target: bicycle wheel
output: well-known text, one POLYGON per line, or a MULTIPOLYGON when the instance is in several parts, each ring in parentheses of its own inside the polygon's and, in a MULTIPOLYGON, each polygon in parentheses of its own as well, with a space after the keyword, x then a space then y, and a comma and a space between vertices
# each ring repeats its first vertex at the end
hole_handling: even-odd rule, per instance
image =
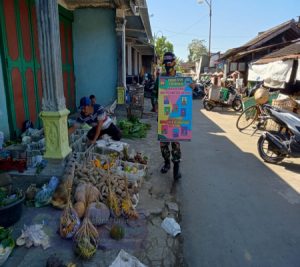
POLYGON ((253 124, 256 119, 257 119, 258 115, 258 110, 257 106, 252 106, 250 107, 249 107, 242 112, 238 118, 236 124, 237 129, 241 131, 247 128, 252 124, 253 124))

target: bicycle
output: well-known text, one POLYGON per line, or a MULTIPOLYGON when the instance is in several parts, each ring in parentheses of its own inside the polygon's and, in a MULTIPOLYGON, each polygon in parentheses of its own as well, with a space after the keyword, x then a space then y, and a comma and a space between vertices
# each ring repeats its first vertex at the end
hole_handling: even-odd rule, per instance
POLYGON ((247 129, 250 126, 256 121, 258 121, 258 123, 255 128, 256 128, 254 132, 259 129, 261 128, 265 128, 268 119, 272 119, 271 118, 264 110, 264 106, 266 105, 270 106, 267 104, 256 104, 256 105, 246 108, 240 115, 237 120, 236 125, 237 129, 240 131, 247 129))
MULTIPOLYGON (((268 108, 275 108, 270 105, 271 104, 266 103, 262 104, 256 103, 256 105, 251 106, 245 109, 240 115, 237 120, 236 125, 237 129, 241 131, 244 130, 250 126, 256 121, 258 121, 257 125, 255 126, 255 130, 253 134, 252 135, 259 129, 265 129, 268 124, 268 120, 274 121, 273 120, 269 114, 267 113, 268 108), (265 107, 268 107, 266 110, 265 107)), ((286 108, 283 109, 285 109, 289 108, 291 112, 294 111, 295 108, 300 105, 297 100, 296 101, 293 97, 289 96, 288 101, 288 103, 285 103, 286 108)), ((284 107, 280 106, 282 107, 275 107, 281 109, 284 107)))

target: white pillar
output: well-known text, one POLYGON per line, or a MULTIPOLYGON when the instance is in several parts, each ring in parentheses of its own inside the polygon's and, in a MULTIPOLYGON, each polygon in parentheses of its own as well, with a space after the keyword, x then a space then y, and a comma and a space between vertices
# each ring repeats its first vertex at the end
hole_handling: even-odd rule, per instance
POLYGON ((118 64, 118 86, 125 87, 126 83, 126 52, 125 27, 126 21, 125 19, 124 10, 120 9, 116 9, 116 20, 115 18, 116 23, 117 43, 117 50, 118 58, 117 56, 118 64))
POLYGON ((47 169, 48 173, 59 173, 63 170, 58 167, 62 167, 63 160, 71 151, 68 140, 67 118, 70 111, 66 110, 63 84, 61 58, 60 33, 59 30, 59 18, 57 0, 36 0, 36 7, 38 31, 38 36, 41 65, 43 93, 42 106, 42 111, 40 115, 43 121, 46 144, 46 150, 44 157, 48 159, 47 169))
POLYGON ((138 58, 139 62, 139 65, 138 63, 139 67, 139 72, 141 70, 143 66, 142 63, 142 56, 140 52, 139 54, 138 58))
POLYGON ((41 61, 42 81, 43 90, 42 109, 44 111, 56 111, 66 109, 63 85, 61 58, 60 33, 59 30, 59 18, 57 1, 53 0, 36 0, 36 6, 39 42, 40 54, 41 61))
POLYGON ((134 75, 138 75, 138 55, 136 50, 134 48, 134 75))
POLYGON ((127 43, 127 71, 128 75, 132 75, 132 47, 131 43, 127 43))

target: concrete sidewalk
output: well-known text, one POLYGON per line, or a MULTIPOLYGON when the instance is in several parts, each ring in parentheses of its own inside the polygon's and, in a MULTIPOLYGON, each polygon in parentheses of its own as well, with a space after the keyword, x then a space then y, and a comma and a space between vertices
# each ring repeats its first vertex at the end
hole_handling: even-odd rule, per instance
MULTIPOLYGON (((76 257, 73 251, 73 242, 70 240, 63 240, 57 233, 61 211, 51 207, 39 208, 25 208, 21 220, 15 225, 13 235, 17 238, 20 234, 24 224, 31 224, 44 223, 45 230, 50 237, 51 247, 45 251, 40 247, 33 248, 17 247, 4 265, 4 267, 37 267, 46 266, 47 258, 51 255, 55 254, 66 263, 72 262, 79 266, 89 267, 104 266, 109 266, 113 261, 121 249, 123 249, 136 257, 143 263, 148 266, 185 266, 182 251, 182 239, 180 235, 175 238, 165 232, 161 227, 162 220, 167 216, 173 217, 179 222, 179 209, 176 203, 176 190, 177 184, 173 182, 172 171, 163 176, 160 172, 162 161, 160 153, 159 143, 157 140, 157 125, 156 114, 147 112, 150 108, 150 101, 146 99, 145 114, 141 120, 151 124, 151 129, 148 133, 147 138, 142 139, 122 140, 130 144, 130 148, 144 153, 150 156, 150 161, 148 173, 140 191, 140 200, 137 208, 141 218, 136 222, 123 222, 126 227, 126 232, 124 241, 113 241, 109 239, 106 228, 100 229, 100 247, 93 258, 88 261, 84 261, 76 257)), ((120 109, 116 111, 117 118, 120 118, 125 115, 124 110, 120 109)))

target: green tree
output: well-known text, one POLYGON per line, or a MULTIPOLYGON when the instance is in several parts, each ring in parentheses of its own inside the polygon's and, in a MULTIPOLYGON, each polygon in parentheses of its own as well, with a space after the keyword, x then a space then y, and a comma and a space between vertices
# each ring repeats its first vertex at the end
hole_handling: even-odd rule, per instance
POLYGON ((172 52, 174 51, 173 44, 169 42, 165 36, 161 36, 163 37, 159 37, 155 38, 154 43, 155 48, 155 52, 157 56, 161 61, 162 63, 164 53, 167 52, 172 52))
POLYGON ((188 57, 188 61, 190 62, 194 62, 199 60, 202 55, 208 55, 208 50, 206 46, 204 44, 204 40, 194 39, 193 39, 191 43, 188 46, 189 53, 188 57))

